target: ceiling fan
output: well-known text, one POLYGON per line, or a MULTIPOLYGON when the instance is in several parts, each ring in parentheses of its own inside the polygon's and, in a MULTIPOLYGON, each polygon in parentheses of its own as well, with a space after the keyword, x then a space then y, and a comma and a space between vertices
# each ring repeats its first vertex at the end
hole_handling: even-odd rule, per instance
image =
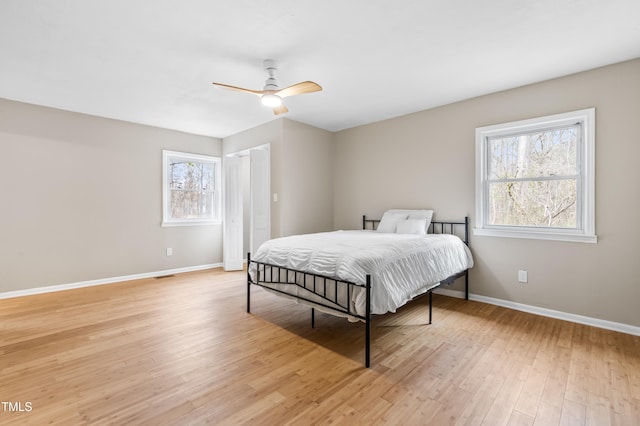
POLYGON ((304 81, 282 89, 278 87, 275 77, 277 69, 275 61, 269 59, 264 61, 264 68, 269 76, 265 82, 264 90, 254 90, 213 82, 213 85, 230 90, 243 92, 253 94, 260 97, 263 105, 273 108, 273 111, 276 115, 288 112, 287 107, 282 103, 282 99, 286 97, 319 91, 323 88, 314 82, 310 81, 304 81))

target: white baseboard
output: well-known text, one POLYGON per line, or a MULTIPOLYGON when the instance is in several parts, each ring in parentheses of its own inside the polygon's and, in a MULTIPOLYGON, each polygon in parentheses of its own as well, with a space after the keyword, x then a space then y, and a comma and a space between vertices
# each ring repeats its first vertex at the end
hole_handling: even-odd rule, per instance
POLYGON ((214 264, 210 264, 166 270, 131 275, 92 280, 73 283, 40 287, 0 293, 0 299, 5 299, 33 295, 59 291, 114 283, 163 276, 196 271, 215 268, 224 266, 221 262, 214 264))
MULTIPOLYGON (((473 294, 469 294, 469 300, 477 301, 520 311, 586 325, 633 335, 640 336, 640 327, 599 319, 558 311, 538 307, 500 299, 473 294)), ((464 298, 464 291, 453 290, 444 288, 437 288, 433 293, 458 298, 464 298)))

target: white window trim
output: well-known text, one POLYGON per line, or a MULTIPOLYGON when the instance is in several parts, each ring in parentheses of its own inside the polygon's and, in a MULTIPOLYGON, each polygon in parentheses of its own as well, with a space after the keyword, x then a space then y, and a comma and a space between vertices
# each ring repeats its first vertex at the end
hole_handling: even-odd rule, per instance
POLYGON ((187 226, 212 225, 221 224, 221 160, 219 157, 167 150, 163 150, 162 177, 162 195, 163 215, 161 227, 187 226), (170 191, 168 171, 170 158, 180 158, 193 161, 215 164, 214 191, 214 218, 209 220, 197 219, 175 219, 170 217, 170 191))
POLYGON ((483 236, 538 239, 576 242, 597 243, 597 237, 595 233, 595 108, 581 110, 536 118, 476 128, 476 225, 474 229, 474 235, 483 236), (489 197, 487 180, 488 168, 488 138, 509 134, 529 132, 537 129, 567 125, 571 125, 577 122, 581 123, 583 133, 579 150, 580 174, 578 182, 579 198, 582 202, 577 206, 579 229, 569 229, 510 226, 487 225, 489 215, 488 208, 488 201, 489 197))

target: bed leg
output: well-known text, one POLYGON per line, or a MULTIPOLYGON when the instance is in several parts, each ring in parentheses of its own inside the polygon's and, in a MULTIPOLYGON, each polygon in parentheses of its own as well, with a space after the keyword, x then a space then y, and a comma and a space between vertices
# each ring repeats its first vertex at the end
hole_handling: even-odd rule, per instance
POLYGON ((370 275, 366 275, 366 321, 365 328, 366 326, 365 337, 365 367, 368 368, 370 367, 370 346, 371 324, 371 279, 370 275))
POLYGON ((432 294, 433 294, 432 290, 429 290, 429 323, 427 324, 431 325, 432 323, 432 294))
POLYGON ((469 271, 467 269, 465 272, 465 300, 468 300, 469 298, 468 280, 469 271))
POLYGON ((247 253, 247 305, 246 309, 247 313, 250 313, 250 293, 251 279, 249 271, 250 264, 251 262, 250 257, 250 253, 247 253))
POLYGON ((311 308, 311 327, 314 328, 315 328, 315 309, 313 308, 311 308))
POLYGON ((250 313, 250 292, 251 288, 250 287, 251 283, 249 280, 247 283, 247 303, 246 312, 249 313, 250 313))

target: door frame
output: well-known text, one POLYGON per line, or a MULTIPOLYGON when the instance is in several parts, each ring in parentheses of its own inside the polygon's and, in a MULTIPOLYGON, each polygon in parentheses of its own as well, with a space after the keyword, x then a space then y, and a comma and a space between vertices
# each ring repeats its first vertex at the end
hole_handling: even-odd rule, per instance
MULTIPOLYGON (((224 159, 231 157, 239 157, 249 155, 254 150, 266 150, 268 154, 267 166, 264 173, 267 180, 266 193, 262 198, 266 204, 266 208, 268 219, 268 225, 266 231, 267 235, 267 239, 271 239, 271 149, 270 142, 253 147, 225 154, 224 159)), ((250 218, 248 230, 250 234, 249 243, 249 250, 251 250, 254 243, 252 234, 254 225, 253 210, 255 209, 254 202, 254 197, 252 185, 249 185, 250 197, 250 218)), ((227 194, 223 192, 223 198, 225 201, 223 208, 225 215, 223 222, 223 260, 225 259, 226 246, 233 243, 226 241, 230 236, 227 231, 227 209, 226 204, 227 194)), ((242 226, 242 232, 235 236, 236 240, 235 243, 244 247, 244 226, 242 226)), ((226 182, 223 186, 225 191, 232 190, 240 192, 237 194, 241 199, 243 195, 243 185, 240 185, 233 189, 227 188, 226 182)), ((233 265, 228 265, 224 260, 225 270, 240 270, 242 266, 239 267, 235 261, 233 265), (227 265, 233 268, 234 269, 227 269, 227 265)), ((254 172, 254 168, 251 161, 249 163, 250 182, 252 181, 251 176, 254 172)), ((223 174, 225 181, 227 178, 227 169, 223 163, 223 174)), ((242 253, 244 264, 247 260, 245 257, 247 253, 242 253)))

